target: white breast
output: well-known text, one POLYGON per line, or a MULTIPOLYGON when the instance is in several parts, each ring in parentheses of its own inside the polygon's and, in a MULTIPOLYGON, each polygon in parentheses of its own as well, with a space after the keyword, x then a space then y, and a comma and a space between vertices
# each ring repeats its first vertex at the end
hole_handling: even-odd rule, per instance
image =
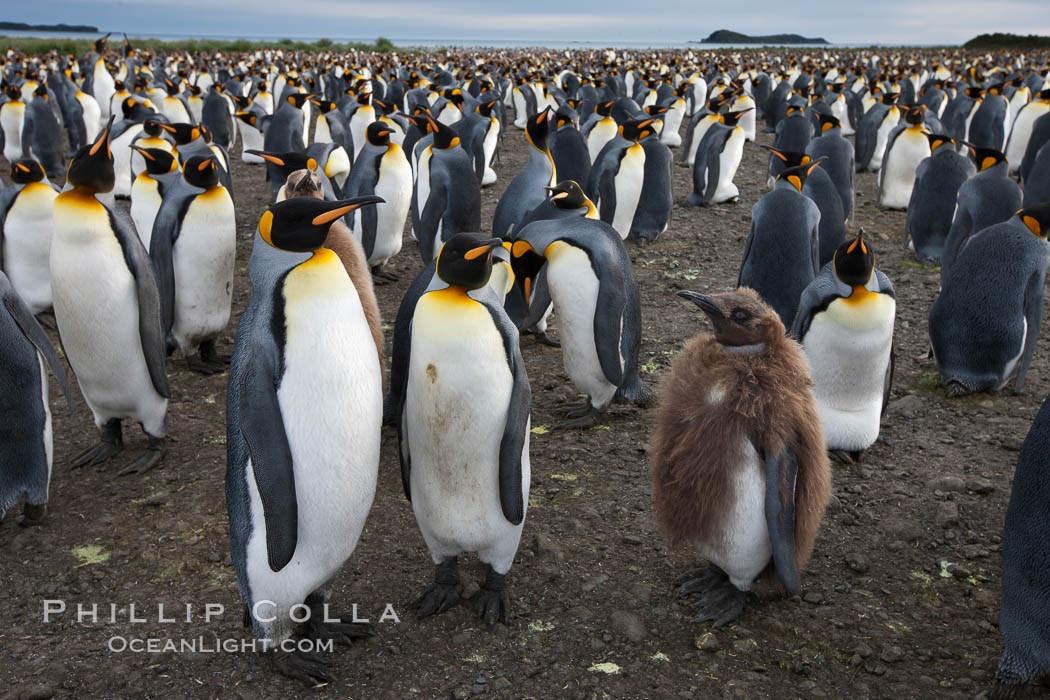
POLYGON ((727 202, 739 196, 739 191, 733 180, 741 162, 746 138, 746 134, 742 128, 737 126, 729 136, 719 157, 719 180, 716 186, 713 203, 727 202))
POLYGON ((588 134, 587 143, 591 162, 593 163, 602 149, 617 133, 617 126, 613 119, 606 117, 598 122, 593 126, 588 134))
POLYGON ((0 106, 0 127, 3 131, 5 140, 4 147, 4 155, 10 163, 22 157, 22 151, 21 136, 25 109, 24 104, 8 102, 0 106))
POLYGON ((620 235, 622 239, 626 239, 630 231, 639 200, 644 179, 645 152, 641 144, 633 144, 626 151, 621 160, 619 169, 614 179, 616 195, 616 205, 612 225, 620 235))
POLYGON ((30 183, 23 188, 8 211, 4 224, 3 251, 4 270, 10 279, 12 285, 35 315, 52 307, 49 261, 53 227, 53 203, 58 194, 53 189, 42 183, 30 183))
POLYGON ((140 174, 132 185, 130 214, 136 228, 137 233, 145 248, 149 250, 151 241, 153 224, 162 202, 159 190, 159 183, 147 174, 140 174))
POLYGON ((906 209, 909 203, 914 185, 917 166, 931 154, 930 145, 925 133, 921 129, 912 127, 907 129, 898 135, 893 144, 891 152, 886 155, 879 177, 880 193, 880 205, 893 209, 906 209))
POLYGON ((891 107, 889 111, 877 130, 875 148, 868 169, 874 172, 878 170, 881 166, 885 152, 888 138, 890 133, 899 121, 899 112, 896 107, 891 107))
POLYGON ((393 143, 380 162, 380 173, 375 189, 375 194, 383 198, 386 203, 377 205, 377 223, 375 245, 369 261, 370 266, 381 265, 398 253, 402 247, 404 224, 409 212, 412 190, 411 169, 399 146, 393 143))

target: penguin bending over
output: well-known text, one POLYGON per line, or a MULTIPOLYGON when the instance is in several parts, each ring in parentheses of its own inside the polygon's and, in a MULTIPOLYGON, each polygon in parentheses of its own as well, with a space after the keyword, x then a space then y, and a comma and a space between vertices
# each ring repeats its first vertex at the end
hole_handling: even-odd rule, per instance
POLYGON ((662 389, 649 448, 654 507, 659 524, 673 543, 693 543, 709 565, 685 573, 674 582, 680 597, 701 592, 702 600, 694 621, 713 620, 716 628, 739 617, 753 582, 761 577, 795 595, 799 591, 800 573, 810 555, 830 492, 831 476, 819 415, 810 390, 810 372, 801 349, 786 333, 776 314, 749 288, 711 296, 685 291, 677 294, 697 304, 711 320, 715 333, 702 333, 689 342, 676 359, 662 389))
POLYGON ((875 265, 875 254, 863 237, 862 230, 854 240, 842 244, 829 262, 803 292, 790 334, 802 345, 813 372, 813 392, 819 411, 828 448, 844 462, 853 462, 877 439, 892 383, 894 364, 893 337, 896 305, 892 283, 875 265))
POLYGON ((326 608, 336 574, 354 551, 374 497, 378 469, 382 404, 381 367, 372 348, 373 340, 356 290, 335 252, 323 246, 331 224, 357 207, 379 202, 377 197, 330 202, 310 197, 296 197, 274 204, 260 219, 258 231, 262 242, 285 252, 312 253, 311 258, 287 268, 284 256, 268 257, 253 273, 253 295, 239 323, 230 371, 227 399, 227 450, 226 499, 230 522, 231 554, 245 611, 245 620, 272 651, 269 656, 278 672, 312 685, 333 680, 322 658, 285 648, 283 644, 295 631, 294 606, 304 605, 311 611, 303 635, 343 643, 372 634, 368 625, 327 621, 326 608))
POLYGON ((65 352, 101 434, 99 442, 72 459, 73 468, 105 461, 122 450, 121 420, 130 419, 140 423, 149 438, 146 452, 128 464, 121 474, 147 471, 160 463, 167 426, 167 408, 170 391, 164 367, 165 348, 156 278, 147 253, 132 228, 132 223, 117 210, 111 210, 99 201, 98 195, 112 190, 114 182, 113 157, 108 143, 112 118, 92 144, 82 147, 72 158, 67 173, 67 184, 73 188, 60 194, 54 202, 54 230, 50 258, 54 314, 65 352))
POLYGON ((436 567, 435 580, 414 603, 419 618, 446 611, 459 600, 462 588, 456 567, 458 554, 475 550, 488 571, 475 603, 476 612, 491 628, 497 621, 508 624, 510 601, 505 579, 517 551, 527 507, 530 477, 529 456, 531 393, 519 347, 517 330, 506 315, 498 298, 485 287, 492 270, 492 249, 502 247, 501 239, 487 239, 479 234, 461 233, 449 239, 437 254, 436 275, 450 286, 426 293, 417 301, 411 324, 407 379, 399 404, 399 438, 403 486, 436 567))

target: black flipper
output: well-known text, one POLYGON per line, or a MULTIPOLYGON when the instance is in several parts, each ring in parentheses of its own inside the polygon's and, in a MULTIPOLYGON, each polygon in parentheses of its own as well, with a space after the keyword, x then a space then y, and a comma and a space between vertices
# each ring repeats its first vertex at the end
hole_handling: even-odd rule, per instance
POLYGON ((734 130, 728 129, 714 136, 711 143, 708 147, 706 155, 706 185, 701 202, 702 206, 710 206, 716 192, 720 174, 720 156, 726 142, 734 130))
POLYGON ((616 206, 615 173, 608 169, 601 174, 598 186, 599 206, 599 215, 601 220, 611 224, 614 218, 616 206))
POLYGON ((886 412, 892 387, 895 368, 895 343, 891 341, 890 355, 884 382, 884 388, 882 400, 882 407, 880 415, 884 415, 886 412))
POLYGON ((521 327, 525 329, 531 329, 540 321, 552 303, 547 276, 547 266, 545 261, 535 278, 531 301, 527 300, 529 306, 527 316, 521 327))
POLYGON ((75 415, 68 379, 55 350, 49 339, 26 305, 13 289, 9 288, 3 296, 3 303, 6 308, 27 339, 34 345, 57 379, 71 411, 75 415))
POLYGON ((404 416, 404 409, 406 401, 411 350, 412 316, 416 304, 412 305, 412 313, 408 318, 408 324, 404 335, 403 348, 398 357, 403 365, 402 383, 397 398, 395 419, 397 427, 398 451, 403 489, 407 500, 411 502, 410 476, 411 470, 411 459, 407 431, 404 416))
POLYGON ((359 208, 353 213, 360 212, 360 221, 361 225, 360 238, 365 254, 367 260, 371 259, 375 245, 378 219, 377 214, 377 208, 373 206, 359 208))
POLYGON ((736 283, 736 287, 740 287, 744 265, 747 262, 754 239, 754 231, 755 229, 754 220, 752 220, 748 235, 746 240, 744 253, 743 253, 741 266, 738 272, 738 278, 736 283))
POLYGON ((766 478, 765 514, 768 532, 772 548, 773 561, 778 575, 786 590, 793 595, 799 591, 800 574, 797 566, 795 540, 795 514, 794 495, 798 466, 796 457, 790 447, 785 449, 778 455, 765 455, 766 478))
POLYGON ((499 487, 500 502, 504 516, 513 525, 519 525, 524 517, 525 507, 522 489, 521 455, 528 429, 531 409, 531 392, 519 346, 519 335, 517 329, 500 306, 491 299, 478 300, 486 307, 503 340, 505 353, 513 380, 513 384, 504 431, 500 446, 499 487))
POLYGON ((595 347, 603 373, 610 383, 619 387, 623 381, 623 364, 621 360, 621 332, 627 299, 621 270, 613 266, 604 266, 599 276, 598 302, 595 311, 593 330, 594 334, 595 347))
POLYGON ((420 225, 416 230, 421 255, 425 263, 433 260, 440 246, 436 240, 438 226, 445 212, 447 195, 444 185, 437 185, 432 181, 432 188, 420 217, 420 225))
POLYGON ((1022 389, 1028 368, 1034 355, 1040 329, 1043 309, 1043 294, 1045 278, 1045 269, 1038 269, 1031 276, 1026 287, 1024 299, 1024 311, 1027 322, 1027 331, 1021 358, 1017 370, 1015 387, 1018 392, 1022 389))
MULTIPOLYGON (((263 507, 269 567, 274 571, 280 571, 291 559, 296 548, 298 517, 292 456, 277 397, 277 385, 275 347, 265 346, 256 349, 239 377, 238 396, 239 429, 249 452, 255 481, 263 507)), ((275 308, 274 313, 281 313, 275 308)))

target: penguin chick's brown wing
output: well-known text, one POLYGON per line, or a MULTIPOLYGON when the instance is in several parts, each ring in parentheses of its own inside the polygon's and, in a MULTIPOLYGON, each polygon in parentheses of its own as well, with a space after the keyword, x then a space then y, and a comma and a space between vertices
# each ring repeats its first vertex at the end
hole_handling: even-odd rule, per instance
MULTIPOLYGON (((810 390, 810 371, 800 347, 781 332, 770 337, 766 349, 754 354, 730 352, 707 332, 691 340, 676 359, 662 387, 649 449, 655 511, 662 528, 673 544, 691 541, 700 536, 715 542, 723 538, 722 528, 734 499, 733 470, 743 463, 748 440, 764 455, 777 455, 790 446, 798 459, 798 475, 795 490, 795 539, 797 564, 800 571, 810 555, 830 490, 830 470, 818 412, 810 390)), ((763 574, 777 586, 777 578, 771 565, 763 574)))

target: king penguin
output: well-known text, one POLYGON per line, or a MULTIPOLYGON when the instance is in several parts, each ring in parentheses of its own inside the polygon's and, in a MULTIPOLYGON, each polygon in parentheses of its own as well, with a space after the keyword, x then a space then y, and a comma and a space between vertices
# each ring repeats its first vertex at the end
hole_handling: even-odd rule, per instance
POLYGON ((0 106, 0 127, 3 133, 3 155, 10 163, 23 157, 22 136, 26 105, 21 98, 21 92, 16 86, 8 85, 5 90, 6 99, 0 106))
POLYGON ((672 543, 694 545, 708 565, 685 573, 674 582, 678 597, 702 593, 695 622, 711 620, 717 628, 739 617, 754 581, 761 577, 795 595, 800 589, 800 574, 812 550, 831 488, 831 474, 817 408, 810 390, 810 371, 800 346, 788 337, 776 314, 750 289, 711 296, 685 291, 677 293, 698 305, 711 320, 714 332, 699 334, 678 355, 662 388, 648 451, 655 516, 672 543))
POLYGON ((259 240, 281 251, 313 254, 307 260, 288 267, 279 256, 253 271, 253 294, 238 326, 228 382, 226 500, 230 523, 231 554, 246 615, 255 636, 274 650, 269 656, 278 672, 311 685, 334 680, 321 657, 281 647, 295 630, 294 607, 303 604, 311 611, 304 635, 343 643, 372 633, 365 625, 332 621, 324 614, 336 575, 355 549, 373 501, 378 471, 382 409, 382 376, 372 337, 357 291, 336 254, 324 246, 331 224, 357 207, 380 201, 375 197, 330 202, 310 197, 295 197, 275 204, 259 219, 259 240))
POLYGON ((47 179, 44 170, 35 160, 15 160, 11 167, 12 185, 0 191, 0 267, 21 299, 34 316, 51 308, 52 304, 49 263, 51 243, 53 234, 53 206, 58 193, 47 179))
POLYGON ((617 136, 606 144, 596 158, 589 174, 585 189, 589 198, 596 202, 602 220, 611 224, 624 241, 628 236, 638 207, 645 178, 645 167, 646 153, 639 141, 652 133, 652 119, 629 120, 619 126, 617 136))
POLYGON ((72 410, 68 381, 51 342, 34 317, 31 309, 24 304, 4 273, 0 270, 0 364, 4 369, 0 382, 0 409, 5 417, 0 432, 0 443, 5 447, 0 453, 0 518, 25 495, 22 526, 38 525, 46 516, 53 457, 52 421, 48 395, 48 382, 45 365, 54 373, 72 410))
POLYGON ((167 428, 167 408, 170 391, 164 367, 165 348, 156 278, 148 254, 122 212, 108 208, 96 197, 112 190, 114 181, 113 159, 109 144, 111 118, 94 142, 81 148, 70 161, 66 183, 71 189, 60 194, 54 202, 54 234, 51 247, 50 264, 54 314, 65 353, 101 433, 100 441, 71 460, 74 467, 101 462, 118 453, 123 447, 121 420, 130 419, 140 423, 149 438, 146 452, 131 462, 121 473, 143 472, 153 468, 160 461, 167 428))
POLYGON ((931 155, 931 146, 927 137, 928 131, 924 129, 925 110, 924 106, 914 106, 907 110, 904 119, 906 125, 897 127, 888 139, 883 161, 878 173, 879 202, 881 206, 890 209, 905 209, 910 200, 916 177, 916 169, 923 160, 931 155))
POLYGON ((854 240, 843 243, 817 277, 803 291, 790 334, 802 345, 813 372, 813 393, 819 410, 827 447, 847 463, 859 459, 860 453, 875 442, 892 384, 894 363, 893 336, 896 306, 893 287, 889 279, 875 267, 875 253, 864 238, 862 230, 854 240))
POLYGON ((419 252, 424 262, 429 262, 443 243, 457 233, 475 231, 480 228, 480 185, 475 175, 470 157, 459 145, 460 139, 451 128, 428 117, 428 122, 433 131, 433 143, 425 147, 419 159, 414 185, 411 209, 414 233, 419 243, 419 252))
POLYGON ((909 245, 919 262, 938 264, 952 224, 959 189, 976 171, 975 165, 970 158, 957 153, 955 141, 948 136, 939 134, 928 134, 932 155, 922 161, 916 170, 914 187, 907 207, 906 235, 909 239, 909 245))
POLYGON ((144 247, 149 251, 154 221, 162 203, 165 189, 178 182, 182 176, 177 160, 171 152, 160 149, 131 146, 144 160, 147 166, 135 179, 132 185, 130 215, 144 247))
POLYGON ((934 357, 944 385, 950 396, 986 391, 998 391, 1016 374, 1016 389, 1020 391, 1036 348, 1043 311, 1043 293, 1047 267, 1050 263, 1050 245, 1046 240, 1050 225, 1050 202, 1034 208, 1019 210, 1014 217, 976 233, 967 240, 958 252, 947 275, 942 277, 942 288, 929 313, 929 331, 934 357))
POLYGON ((688 206, 711 206, 715 204, 735 201, 739 195, 739 190, 733 181, 742 159, 747 134, 738 121, 749 110, 728 112, 719 116, 719 122, 708 128, 697 148, 693 169, 693 193, 685 200, 688 206))
POLYGON ((518 345, 518 334, 497 296, 486 286, 492 270, 492 249, 502 247, 501 239, 487 239, 479 234, 461 233, 449 239, 439 251, 435 273, 447 287, 425 293, 418 301, 412 318, 407 378, 399 404, 399 437, 403 486, 436 567, 435 580, 414 603, 420 618, 445 611, 459 600, 462 588, 456 566, 458 555, 475 550, 488 569, 475 602, 476 613, 489 625, 509 622, 510 601, 505 579, 516 554, 526 514, 530 481, 529 450, 531 392, 518 345))
POLYGON ((544 200, 544 188, 552 186, 556 183, 555 165, 548 146, 549 124, 549 110, 545 109, 529 119, 524 132, 530 147, 528 161, 511 182, 501 196, 495 210, 492 227, 493 234, 498 237, 508 239, 512 231, 520 222, 524 215, 544 200))

